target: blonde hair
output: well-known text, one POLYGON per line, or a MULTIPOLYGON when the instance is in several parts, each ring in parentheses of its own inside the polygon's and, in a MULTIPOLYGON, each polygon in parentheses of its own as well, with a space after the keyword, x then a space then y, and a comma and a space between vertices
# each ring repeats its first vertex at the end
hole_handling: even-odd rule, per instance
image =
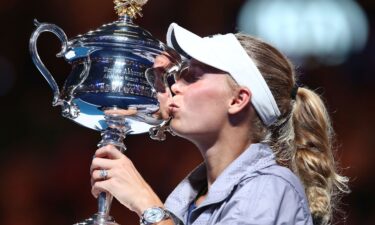
POLYGON ((241 44, 255 63, 269 86, 279 108, 281 115, 276 123, 270 127, 266 127, 261 121, 259 117, 255 117, 252 122, 252 138, 253 142, 265 142, 269 144, 275 153, 278 163, 291 169, 295 174, 299 176, 304 185, 313 219, 315 225, 328 224, 332 223, 332 216, 338 202, 341 193, 345 193, 349 192, 348 185, 348 178, 339 174, 337 168, 333 154, 333 140, 334 134, 329 116, 325 106, 319 95, 305 87, 299 87, 294 98, 291 94, 296 85, 296 79, 293 66, 286 57, 273 47, 268 44, 253 37, 243 34, 235 34, 241 44))

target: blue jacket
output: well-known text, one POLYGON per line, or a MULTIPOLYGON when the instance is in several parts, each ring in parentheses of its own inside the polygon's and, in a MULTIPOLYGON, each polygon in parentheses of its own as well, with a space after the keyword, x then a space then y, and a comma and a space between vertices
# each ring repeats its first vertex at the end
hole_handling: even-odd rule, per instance
POLYGON ((211 186, 206 198, 198 207, 191 211, 188 219, 188 210, 198 193, 206 184, 206 169, 203 163, 191 173, 179 184, 166 200, 165 206, 172 214, 176 224, 195 225, 290 225, 313 225, 312 220, 304 190, 299 178, 287 168, 277 165, 275 159, 274 155, 268 145, 262 144, 252 144, 222 172, 211 186))

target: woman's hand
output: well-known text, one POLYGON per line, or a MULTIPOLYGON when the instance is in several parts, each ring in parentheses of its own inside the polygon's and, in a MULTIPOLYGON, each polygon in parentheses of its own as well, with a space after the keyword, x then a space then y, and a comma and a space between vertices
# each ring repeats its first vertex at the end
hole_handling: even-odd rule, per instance
POLYGON ((131 210, 135 212, 140 216, 145 209, 155 206, 164 206, 161 201, 151 188, 145 181, 134 166, 130 159, 128 158, 112 145, 108 145, 99 149, 95 153, 95 157, 92 162, 90 170, 91 175, 92 193, 97 198, 100 192, 107 192, 111 194, 122 204, 131 210), (104 180, 101 174, 101 170, 107 170, 107 176, 104 180))

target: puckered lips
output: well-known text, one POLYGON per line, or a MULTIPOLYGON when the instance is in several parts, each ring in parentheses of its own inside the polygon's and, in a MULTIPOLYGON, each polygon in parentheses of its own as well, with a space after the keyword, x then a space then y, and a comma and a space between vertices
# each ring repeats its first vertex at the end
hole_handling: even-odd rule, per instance
POLYGON ((170 116, 172 116, 173 117, 176 111, 179 107, 177 104, 173 103, 170 103, 168 107, 170 116))

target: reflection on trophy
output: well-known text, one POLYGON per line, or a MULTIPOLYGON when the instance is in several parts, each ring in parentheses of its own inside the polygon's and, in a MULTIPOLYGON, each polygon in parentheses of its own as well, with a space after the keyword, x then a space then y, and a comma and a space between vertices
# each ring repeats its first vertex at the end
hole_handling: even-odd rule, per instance
MULTIPOLYGON (((53 106, 61 106, 63 116, 72 120, 77 123, 89 128, 101 131, 102 139, 99 143, 99 147, 111 144, 116 146, 123 151, 127 150, 123 142, 126 134, 136 134, 150 131, 150 138, 161 140, 165 138, 163 131, 168 130, 167 122, 160 119, 158 115, 159 106, 154 90, 149 84, 144 74, 145 70, 153 65, 155 56, 171 51, 166 45, 156 39, 147 31, 132 22, 137 15, 141 16, 140 11, 147 0, 114 0, 116 10, 119 16, 117 21, 103 25, 95 30, 68 40, 63 30, 57 26, 52 24, 35 22, 37 27, 30 39, 30 50, 34 63, 51 87, 53 91, 53 106), (62 51, 56 55, 63 58, 72 65, 72 70, 60 92, 59 88, 52 75, 42 62, 37 51, 37 39, 42 32, 52 32, 62 41, 62 51)), ((98 199, 98 213, 86 220, 78 224, 95 224, 100 225, 117 224, 109 214, 112 197, 107 193, 101 193, 98 199)))

